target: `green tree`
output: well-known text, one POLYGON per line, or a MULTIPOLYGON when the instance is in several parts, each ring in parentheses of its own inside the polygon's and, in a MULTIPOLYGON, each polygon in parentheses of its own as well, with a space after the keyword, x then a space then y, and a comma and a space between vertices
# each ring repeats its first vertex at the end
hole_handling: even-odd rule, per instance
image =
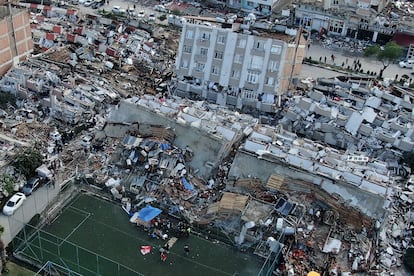
POLYGON ((380 71, 379 78, 382 79, 382 76, 385 69, 392 63, 399 59, 403 54, 403 48, 394 42, 389 42, 383 47, 382 47, 378 45, 374 45, 367 47, 364 53, 364 55, 368 57, 373 56, 377 59, 377 60, 382 62, 383 67, 380 71))
POLYGON ((2 187, 3 191, 3 193, 7 196, 11 194, 13 192, 14 188, 14 187, 17 183, 17 179, 14 177, 10 175, 6 174, 2 174, 1 176, 0 174, 0 183, 2 187))
POLYGON ((178 16, 181 15, 181 11, 178 9, 173 9, 171 12, 171 14, 178 16))
POLYGON ((28 179, 34 176, 36 168, 38 168, 42 163, 43 158, 39 151, 33 148, 29 148, 21 152, 16 155, 13 162, 12 163, 13 167, 20 173, 24 175, 28 179))

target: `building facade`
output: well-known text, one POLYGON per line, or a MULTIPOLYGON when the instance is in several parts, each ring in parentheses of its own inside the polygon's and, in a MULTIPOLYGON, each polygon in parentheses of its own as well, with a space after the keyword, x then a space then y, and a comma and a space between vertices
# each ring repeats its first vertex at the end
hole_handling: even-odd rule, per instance
POLYGON ((250 12, 258 14, 266 15, 270 15, 272 11, 273 6, 277 4, 278 0, 207 0, 208 3, 215 6, 220 7, 222 8, 227 7, 235 9, 238 9, 245 12, 250 12))
POLYGON ((321 1, 301 0, 295 9, 295 23, 304 27, 309 30, 323 31, 332 35, 345 36, 362 40, 369 40, 374 42, 385 43, 389 41, 399 28, 401 30, 401 20, 396 18, 381 16, 381 14, 390 2, 389 0, 325 0, 321 1))
POLYGON ((238 24, 233 24, 231 28, 225 28, 195 24, 185 24, 182 30, 176 62, 175 71, 179 80, 193 79, 191 86, 177 87, 182 91, 189 91, 209 100, 224 105, 231 105, 239 107, 249 104, 263 110, 262 104, 277 105, 282 95, 288 91, 290 85, 295 84, 300 72, 305 50, 306 41, 300 33, 295 30, 284 29, 286 32, 293 31, 292 35, 283 33, 264 31, 243 32, 237 29, 238 24))
POLYGON ((4 6, 0 6, 0 76, 4 75, 10 68, 20 60, 24 59, 33 52, 33 48, 32 35, 30 27, 30 20, 29 13, 25 10, 21 10, 4 6))

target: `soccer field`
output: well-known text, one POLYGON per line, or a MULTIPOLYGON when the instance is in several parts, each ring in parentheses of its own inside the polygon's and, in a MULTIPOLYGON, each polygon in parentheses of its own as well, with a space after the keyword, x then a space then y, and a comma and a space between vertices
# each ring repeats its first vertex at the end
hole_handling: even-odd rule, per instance
POLYGON ((179 239, 171 249, 165 262, 161 262, 159 250, 165 241, 148 238, 148 234, 129 222, 129 217, 118 205, 90 195, 80 194, 64 208, 61 214, 49 225, 45 227, 40 231, 27 231, 26 236, 27 243, 19 249, 19 253, 42 264, 49 260, 84 275, 174 275, 257 275, 262 263, 254 256, 241 253, 223 244, 217 244, 193 235, 188 238, 179 239), (145 245, 152 245, 152 252, 146 255, 141 255, 140 248, 145 245), (190 254, 186 256, 183 249, 185 243, 190 246, 190 254))

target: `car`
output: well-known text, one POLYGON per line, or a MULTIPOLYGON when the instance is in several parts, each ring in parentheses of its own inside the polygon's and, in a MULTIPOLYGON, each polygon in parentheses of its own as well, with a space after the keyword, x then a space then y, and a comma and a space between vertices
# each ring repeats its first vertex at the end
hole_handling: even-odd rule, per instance
POLYGON ((125 9, 124 9, 119 6, 113 6, 112 11, 112 13, 117 14, 124 14, 126 12, 125 9))
POLYGON ((166 13, 169 13, 169 11, 165 6, 161 5, 155 5, 154 8, 155 11, 166 13))
POLYGON ((135 10, 132 8, 128 8, 127 10, 127 14, 132 17, 136 16, 135 15, 135 10))
POLYGON ((399 62, 399 66, 402 68, 414 68, 414 60, 404 60, 406 61, 401 61, 399 62))
POLYGON ((96 0, 91 6, 93 9, 96 9, 104 5, 105 3, 105 2, 100 0, 96 0))
POLYGON ((79 0, 78 2, 79 4, 83 4, 89 0, 79 0))
POLYGON ((139 11, 138 16, 140 18, 144 18, 145 16, 145 12, 146 11, 143 10, 139 11))
POLYGON ((33 177, 24 185, 22 191, 26 196, 31 195, 33 191, 34 191, 38 188, 39 188, 42 182, 42 180, 38 177, 33 177))
POLYGON ((3 214, 9 216, 13 215, 16 210, 21 206, 26 198, 26 197, 23 193, 19 192, 15 194, 7 201, 7 202, 3 208, 3 214))
POLYGON ((86 7, 92 6, 91 5, 95 2, 93 1, 89 0, 85 2, 84 5, 86 7))
POLYGON ((148 17, 148 21, 155 21, 156 18, 155 13, 150 13, 148 17))

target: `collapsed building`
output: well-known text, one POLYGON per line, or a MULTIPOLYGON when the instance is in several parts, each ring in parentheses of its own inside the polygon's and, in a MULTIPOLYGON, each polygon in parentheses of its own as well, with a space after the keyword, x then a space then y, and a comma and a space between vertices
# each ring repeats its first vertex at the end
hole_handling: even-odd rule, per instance
MULTIPOLYGON (((323 80, 304 95, 287 99, 277 128, 259 123, 259 119, 225 108, 217 100, 221 95, 216 84, 205 86, 216 93, 213 103, 183 99, 169 93, 168 81, 171 67, 171 46, 138 28, 131 30, 114 21, 92 16, 82 19, 80 27, 66 29, 74 36, 55 35, 53 43, 70 42, 67 46, 52 45, 48 50, 10 70, 1 83, 1 88, 23 97, 36 114, 35 120, 27 120, 22 126, 43 120, 48 124, 54 117, 57 126, 89 122, 81 134, 57 155, 62 177, 71 177, 74 173, 93 189, 122 202, 128 197, 135 208, 150 200, 171 213, 177 214, 201 230, 213 226, 218 229, 223 240, 242 250, 250 250, 264 259, 267 270, 280 274, 292 271, 303 273, 310 271, 387 273, 401 266, 401 249, 410 246, 410 232, 402 217, 411 218, 405 207, 410 189, 395 190, 395 173, 390 167, 388 155, 380 153, 378 147, 386 145, 393 158, 399 154, 395 149, 409 146, 412 132, 409 126, 411 95, 396 88, 390 93, 379 85, 368 89, 351 83, 323 80), (372 136, 368 143, 356 148, 358 135, 372 136), (106 28, 115 28, 121 32, 98 32, 94 27, 97 22, 106 28), (394 140, 386 140, 380 128, 393 132, 394 140), (163 55, 158 57, 154 51, 158 46, 163 55), (392 205, 393 200, 401 200, 401 204, 392 205), (333 138, 334 131, 342 136, 333 138), (70 44, 72 37, 78 44, 70 44), (397 210, 386 211, 391 206, 397 210), (83 43, 93 40, 95 44, 83 43)), ((49 146, 48 138, 37 138, 49 146)), ((266 51, 256 54, 261 57, 266 51)), ((258 98, 251 105, 256 106, 258 98)))

